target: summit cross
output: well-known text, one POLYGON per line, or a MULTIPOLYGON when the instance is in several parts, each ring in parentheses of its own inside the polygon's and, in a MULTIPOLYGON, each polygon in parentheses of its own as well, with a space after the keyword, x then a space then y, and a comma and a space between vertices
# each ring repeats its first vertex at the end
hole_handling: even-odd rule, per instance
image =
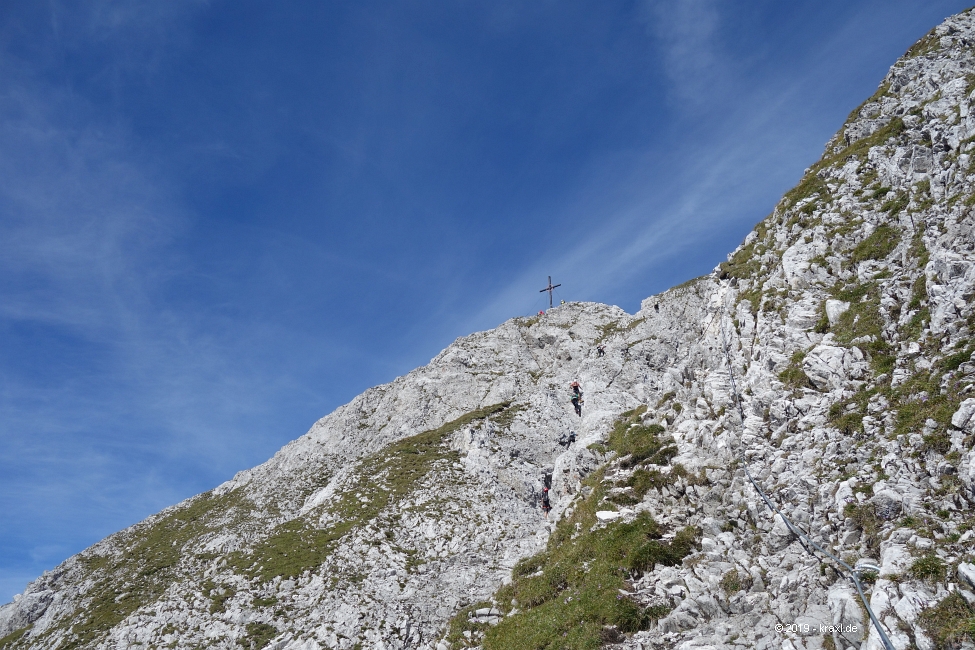
POLYGON ((550 310, 553 306, 553 299, 552 297, 554 289, 561 286, 561 284, 552 285, 552 281, 551 276, 548 276, 548 286, 539 292, 548 292, 550 300, 550 310))

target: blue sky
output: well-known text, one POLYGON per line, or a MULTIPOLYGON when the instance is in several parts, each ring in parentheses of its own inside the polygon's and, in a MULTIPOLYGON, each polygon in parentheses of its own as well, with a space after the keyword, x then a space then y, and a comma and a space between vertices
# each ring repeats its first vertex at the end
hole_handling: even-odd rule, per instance
POLYGON ((457 337, 539 309, 546 275, 561 283, 559 298, 613 303, 634 312, 642 298, 713 269, 811 164, 851 109, 872 93, 894 59, 943 18, 966 7, 962 2, 886 0, 800 2, 700 0, 625 2, 354 2, 150 1, 28 2, 0 3, 0 601, 7 600, 37 574, 118 529, 261 462, 323 415, 365 389, 421 366, 457 337))

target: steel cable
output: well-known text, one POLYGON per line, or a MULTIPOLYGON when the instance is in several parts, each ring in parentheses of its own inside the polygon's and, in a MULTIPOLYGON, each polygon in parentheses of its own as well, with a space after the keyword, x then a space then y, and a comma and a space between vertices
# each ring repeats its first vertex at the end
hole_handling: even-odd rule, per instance
POLYGON ((722 343, 727 363, 731 387, 740 419, 739 456, 747 478, 768 508, 774 513, 779 515, 790 531, 799 539, 806 551, 815 557, 815 553, 809 550, 809 546, 827 557, 841 567, 854 585, 874 627, 877 631, 886 650, 894 650, 894 647, 877 618, 863 590, 858 571, 843 560, 821 546, 791 521, 769 498, 750 473, 744 451, 745 417, 741 396, 737 388, 731 356, 725 329, 724 317, 721 321, 722 343))

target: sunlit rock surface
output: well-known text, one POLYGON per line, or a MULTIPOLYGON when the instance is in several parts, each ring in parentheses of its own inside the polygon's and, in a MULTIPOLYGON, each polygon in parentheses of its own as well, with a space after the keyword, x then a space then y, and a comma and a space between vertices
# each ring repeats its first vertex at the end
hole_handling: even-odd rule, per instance
POLYGON ((975 293, 975 113, 975 25, 968 11, 941 24, 893 66, 875 95, 853 113, 800 183, 714 273, 645 300, 637 315, 604 305, 573 303, 459 339, 423 368, 366 392, 321 420, 264 464, 102 541, 37 579, 14 602, 0 608, 0 648, 373 648, 522 647, 505 635, 532 606, 496 596, 518 561, 546 549, 557 524, 590 507, 594 530, 630 524, 649 514, 669 538, 688 525, 696 531, 692 551, 677 562, 627 574, 619 596, 646 614, 636 630, 604 625, 599 642, 621 648, 881 648, 852 586, 831 564, 809 554, 780 517, 772 517, 745 475, 745 466, 784 513, 815 539, 851 563, 865 559, 881 568, 868 582, 870 601, 896 648, 935 648, 967 643, 965 621, 975 615, 972 502, 975 498, 975 373, 972 298, 975 293), (676 450, 658 463, 668 481, 634 496, 631 478, 657 461, 622 458, 605 445, 624 411, 636 426, 653 427, 676 450), (585 394, 581 419, 569 404, 569 382, 579 381, 585 394), (551 513, 539 509, 545 474, 551 474, 551 513), (731 396, 733 372, 746 414, 741 422, 731 396), (558 439, 572 430, 578 441, 566 448, 558 439), (600 484, 607 488, 599 504, 588 503, 600 484))

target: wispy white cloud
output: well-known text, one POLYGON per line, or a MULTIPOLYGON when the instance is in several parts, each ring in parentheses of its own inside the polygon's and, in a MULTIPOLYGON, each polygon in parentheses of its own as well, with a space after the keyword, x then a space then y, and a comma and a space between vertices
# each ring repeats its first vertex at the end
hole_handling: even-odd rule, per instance
POLYGON ((722 51, 719 36, 721 2, 717 0, 645 0, 642 9, 642 18, 647 22, 647 31, 658 44, 661 53, 662 67, 671 84, 671 89, 676 101, 685 108, 693 107, 700 108, 710 99, 714 98, 717 90, 726 86, 731 71, 727 69, 729 61, 722 51))
MULTIPOLYGON (((279 334, 244 324, 232 333, 220 316, 173 304, 168 298, 175 280, 191 282, 195 271, 177 245, 187 234, 193 216, 185 213, 176 190, 123 123, 91 106, 83 96, 33 64, 10 57, 0 64, 0 326, 7 332, 39 332, 50 340, 50 367, 23 368, 10 341, 0 371, 0 446, 4 447, 2 490, 6 525, 0 543, 20 540, 16 555, 11 551, 0 564, 0 602, 21 589, 28 580, 74 551, 79 540, 91 541, 220 480, 254 462, 254 447, 268 442, 239 434, 242 426, 267 426, 261 404, 242 396, 303 390, 285 374, 268 377, 244 363, 234 349, 242 344, 257 347, 279 334), (83 361, 58 358, 61 342, 66 354, 84 354, 83 361), (64 544, 33 543, 40 539, 65 539, 64 544), (163 475, 166 470, 190 475, 163 475)), ((103 2, 84 15, 58 15, 61 5, 52 5, 51 20, 56 38, 75 41, 74 48, 103 37, 117 50, 114 64, 141 70, 176 31, 176 24, 199 3, 149 3, 103 2)))
MULTIPOLYGON (((690 110, 684 121, 685 135, 672 150, 651 149, 636 157, 608 157, 594 166, 591 179, 556 209, 551 221, 592 223, 581 241, 564 240, 521 270, 511 282, 500 289, 467 324, 480 327, 532 311, 532 299, 549 273, 565 283, 564 294, 594 298, 622 293, 617 289, 637 279, 681 265, 686 259, 702 260, 701 250, 713 249, 716 241, 728 241, 727 250, 714 252, 713 263, 697 270, 705 273, 731 250, 750 228, 770 212, 779 198, 817 157, 849 107, 835 106, 833 91, 839 83, 850 85, 857 72, 848 62, 864 58, 856 49, 873 47, 863 39, 863 15, 853 14, 803 57, 812 63, 799 71, 772 69, 780 77, 758 83, 738 74, 746 67, 718 49, 721 9, 717 0, 688 0, 672 3, 647 0, 645 17, 653 36, 661 41, 665 69, 675 91, 674 100, 690 110), (722 86, 735 88, 734 95, 708 106, 697 101, 721 91, 722 86), (833 117, 817 112, 816 106, 832 105, 833 117), (627 179, 613 185, 605 179, 627 179)), ((669 285, 647 286, 644 297, 669 285)))

